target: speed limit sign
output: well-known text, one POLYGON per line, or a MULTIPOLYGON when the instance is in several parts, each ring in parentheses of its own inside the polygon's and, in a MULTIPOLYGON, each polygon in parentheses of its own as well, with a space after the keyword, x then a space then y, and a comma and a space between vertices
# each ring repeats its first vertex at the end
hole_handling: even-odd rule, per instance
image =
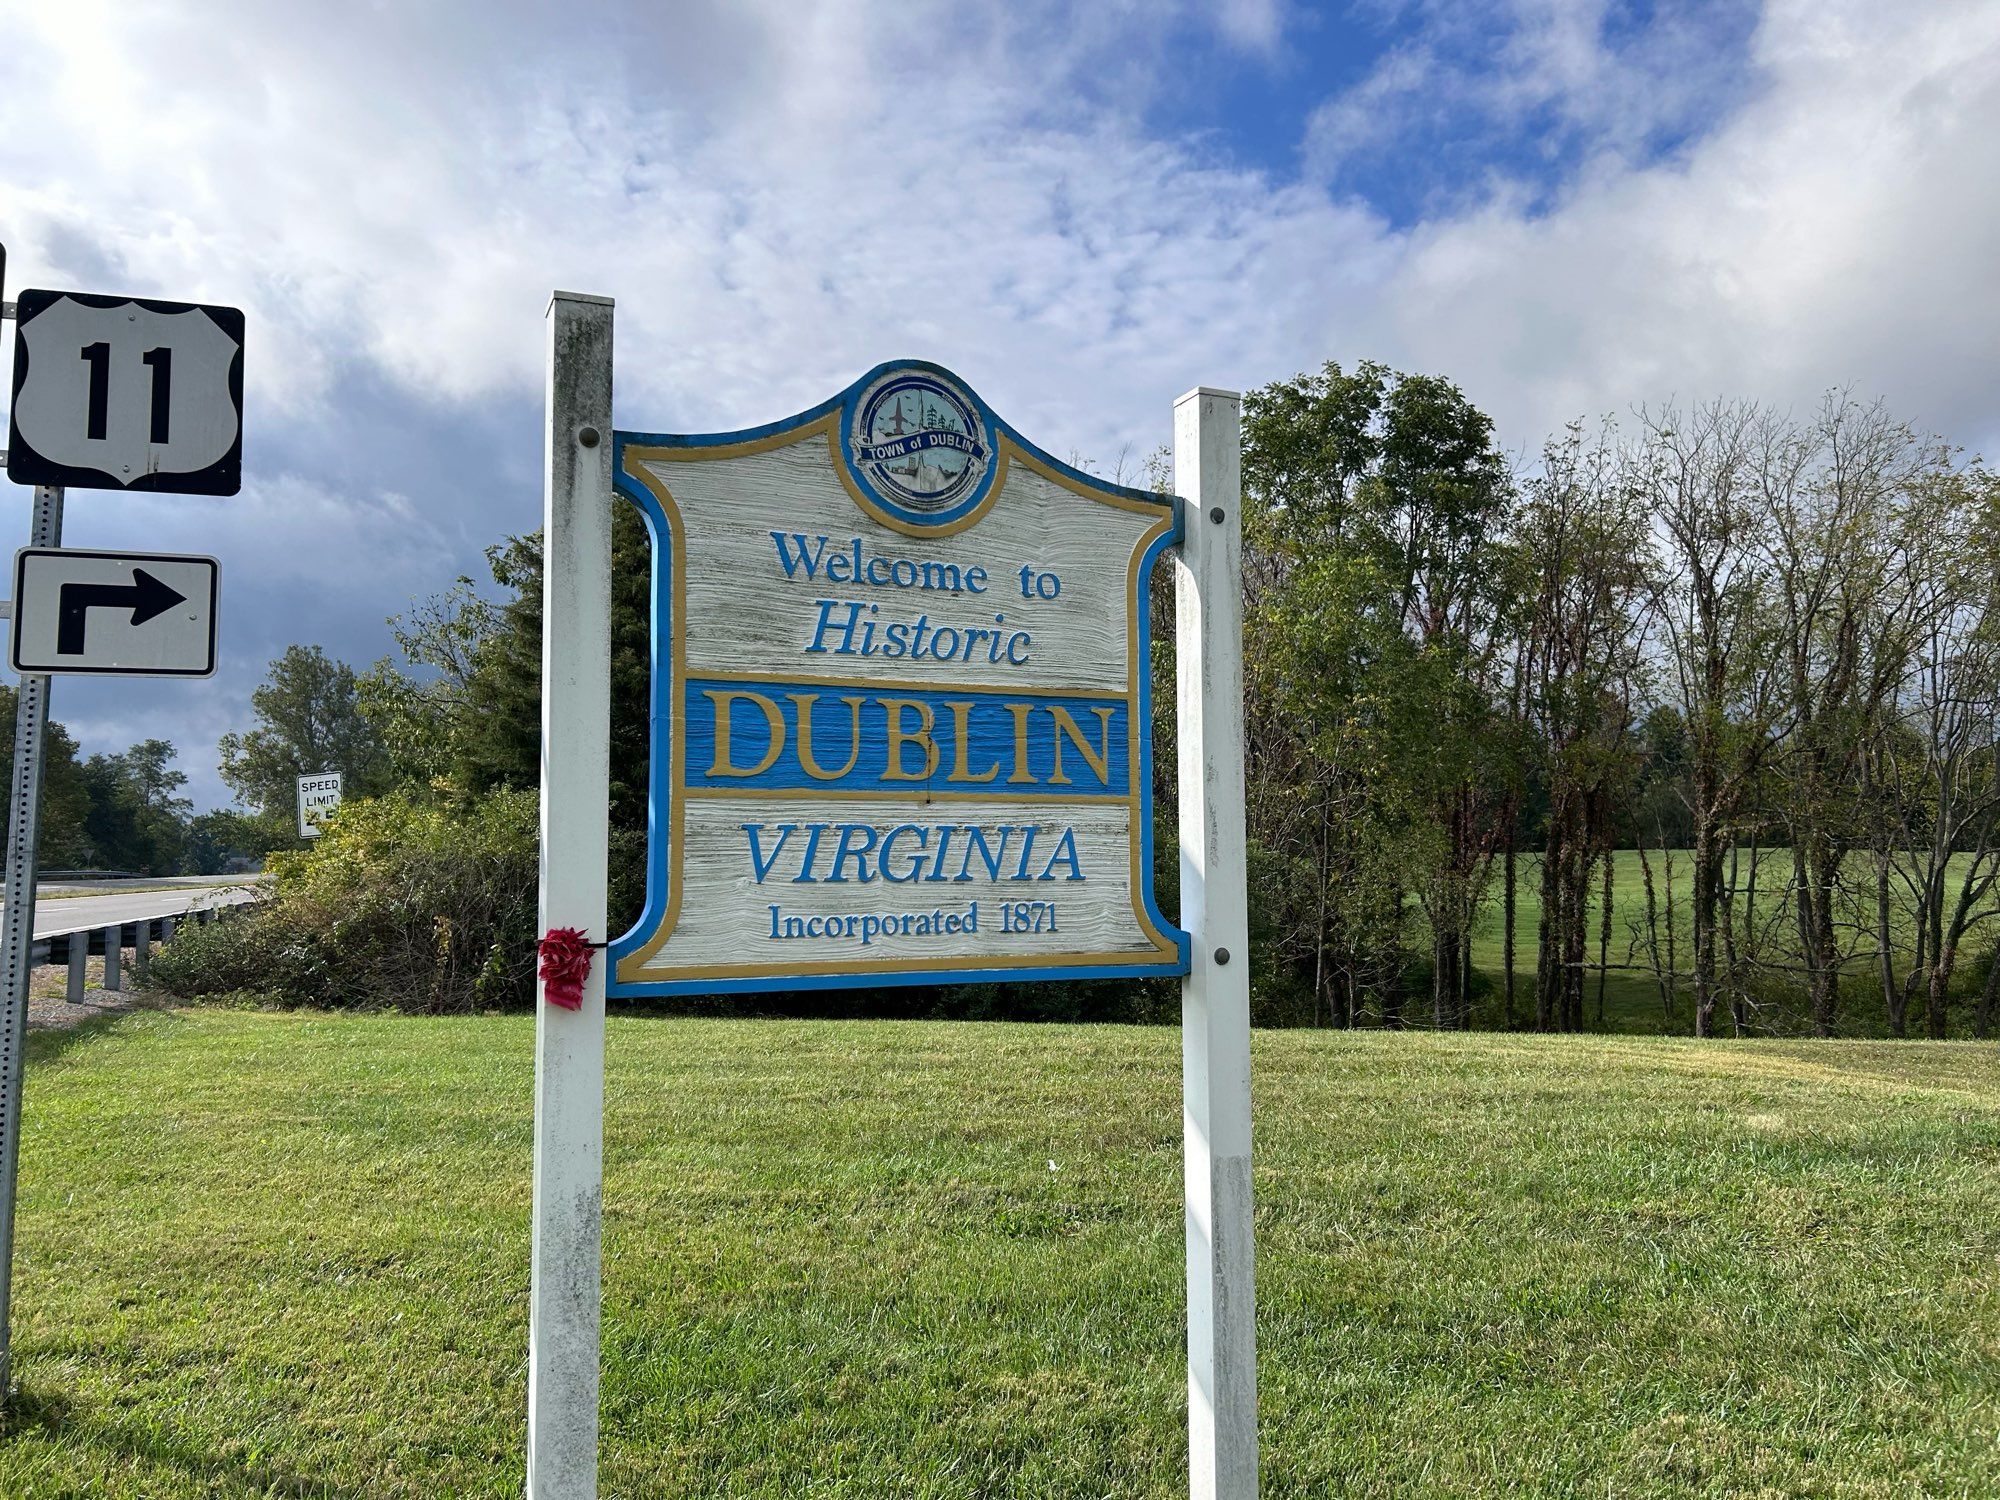
POLYGON ((21 484, 222 495, 235 494, 241 485, 244 314, 237 308, 44 290, 23 290, 18 297, 7 477, 21 484))

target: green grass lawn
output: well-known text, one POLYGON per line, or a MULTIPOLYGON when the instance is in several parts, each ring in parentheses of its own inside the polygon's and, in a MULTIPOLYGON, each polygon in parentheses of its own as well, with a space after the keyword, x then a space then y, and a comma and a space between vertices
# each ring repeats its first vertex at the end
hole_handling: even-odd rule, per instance
MULTIPOLYGON (((1255 1054, 1266 1495, 1975 1496, 2000 1491, 2000 1064, 1976 1047, 1287 1032, 1259 1034, 1255 1054)), ((1170 1029, 619 1019, 610 1028, 603 1493, 646 1496, 1087 1497, 1184 1495, 1178 1034, 1170 1029)), ((0 1441, 0 1496, 519 1495, 524 1424, 532 1021, 151 1012, 33 1043, 20 1211, 16 1348, 24 1394, 0 1441)))

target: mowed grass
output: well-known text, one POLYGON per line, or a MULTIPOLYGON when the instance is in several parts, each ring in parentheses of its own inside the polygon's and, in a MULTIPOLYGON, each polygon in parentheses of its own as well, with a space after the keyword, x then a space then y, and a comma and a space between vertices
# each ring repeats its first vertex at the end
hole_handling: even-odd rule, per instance
MULTIPOLYGON (((1690 852, 1649 850, 1659 919, 1660 958, 1667 961, 1667 923, 1671 904, 1674 966, 1683 976, 1670 1014, 1664 1004, 1644 937, 1646 930, 1645 867, 1636 848, 1613 852, 1611 966, 1604 983, 1605 1030, 1638 1034, 1693 1034, 1693 1021, 1692 866, 1690 852)), ((1790 963, 1797 933, 1785 895, 1791 869, 1788 849, 1764 849, 1761 856, 1755 905, 1739 897, 1737 919, 1745 931, 1754 915, 1767 958, 1790 963)), ((1538 927, 1541 913, 1541 855, 1527 852, 1518 858, 1515 966, 1515 1023, 1533 1019, 1538 927)), ((1493 986, 1475 1004, 1474 1024, 1490 1028, 1505 1024, 1500 990, 1505 969, 1503 894, 1498 863, 1472 935, 1472 967, 1493 986)), ((1886 1031, 1871 937, 1848 933, 1858 956, 1848 967, 1840 1028, 1843 1033, 1878 1035, 1886 1031)), ((1989 926, 1973 928, 1958 980, 1959 988, 1975 983, 1974 961, 1993 940, 1989 926)), ((1602 910, 1601 874, 1594 873, 1591 885, 1589 963, 1597 962, 1602 910)), ((1899 907, 1891 921, 1902 947, 1895 956, 1899 979, 1909 963, 1910 926, 1899 907)), ((1595 1027, 1599 976, 1594 968, 1585 974, 1585 1021, 1595 1027)), ((1804 1030, 1805 995, 1801 979, 1789 1023, 1804 1030)), ((1969 1034, 1969 1000, 1955 1007, 1953 1026, 1969 1034)), ((1748 882, 1750 857, 1747 847, 1741 853, 1737 879, 1748 882)), ((1760 1028, 1779 1027, 1780 1016, 1760 1016, 1760 1028)), ((1856 880, 1867 876, 1858 862, 1850 868, 1856 880)), ((1921 995, 1913 1025, 1922 1029, 1921 995)), ((1962 868, 1970 856, 1957 855, 1953 862, 1962 868)), ((1860 915, 1873 922, 1873 908, 1860 915)))
MULTIPOLYGON (((1256 1037, 1258 1237, 1266 1495, 1992 1495, 2000 1485, 2000 1069, 1992 1050, 1957 1044, 1698 1044, 1676 1040, 1287 1033, 1256 1037)), ((617 1018, 611 1023, 605 1238, 603 1494, 651 1496, 1165 1497, 1185 1494, 1178 1033, 1165 1029, 617 1018)), ((23 1393, 0 1441, 0 1496, 519 1495, 523 1476, 532 1022, 185 1012, 138 1013, 72 1037, 37 1036, 28 1079, 14 1346, 23 1393)))

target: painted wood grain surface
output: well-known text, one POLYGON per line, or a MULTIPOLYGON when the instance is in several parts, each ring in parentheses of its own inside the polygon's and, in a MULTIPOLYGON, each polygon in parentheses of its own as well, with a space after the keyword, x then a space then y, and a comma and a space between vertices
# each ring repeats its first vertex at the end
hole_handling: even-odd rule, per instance
POLYGON ((654 794, 654 842, 647 917, 618 945, 617 984, 629 993, 673 992, 765 981, 848 982, 863 974, 914 980, 946 972, 1124 972, 1178 962, 1180 938, 1151 906, 1142 558, 1172 527, 1172 507, 1101 487, 1000 436, 991 500, 965 519, 935 527, 885 516, 857 490, 835 412, 746 438, 628 444, 622 451, 629 492, 651 513, 665 561, 654 794))
POLYGON ((840 484, 823 435, 769 451, 721 461, 645 463, 678 503, 686 555, 686 659, 689 672, 871 674, 940 683, 977 682, 1126 691, 1132 640, 1126 606, 1133 549, 1158 518, 1115 509, 1064 490, 1022 464, 1011 464, 996 502, 975 528, 940 540, 899 535, 864 515, 840 484), (1024 665, 875 657, 810 652, 823 600, 860 601, 878 627, 928 614, 935 627, 1027 632, 1033 639, 1024 665), (804 576, 793 538, 828 537, 827 554, 851 553, 852 538, 861 537, 865 556, 985 568, 985 593, 947 592, 838 583, 804 576), (1022 599, 1019 569, 1056 574, 1062 593, 1055 600, 1022 599), (787 577, 773 532, 792 545, 796 571, 787 577))
POLYGON ((1125 805, 947 804, 876 798, 831 804, 814 798, 690 798, 680 868, 684 886, 676 925, 662 948, 634 971, 638 974, 721 968, 733 973, 768 964, 806 973, 830 963, 1044 962, 1067 955, 1157 957, 1162 945, 1142 931, 1133 908, 1129 810, 1125 805), (977 904, 977 932, 916 931, 903 915, 965 914, 977 904), (1045 903, 1042 931, 1009 931, 1008 903, 1045 903), (859 826, 875 835, 849 836, 841 880, 829 879, 846 828, 859 826), (1074 834, 1075 863, 1056 856, 1065 830, 1074 834), (808 880, 806 850, 819 827, 808 880), (824 919, 843 919, 830 932, 824 919))

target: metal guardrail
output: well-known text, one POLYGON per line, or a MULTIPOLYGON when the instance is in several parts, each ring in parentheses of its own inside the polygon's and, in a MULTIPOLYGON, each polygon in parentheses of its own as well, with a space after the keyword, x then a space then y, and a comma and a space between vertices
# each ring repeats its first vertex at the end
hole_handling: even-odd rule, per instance
POLYGON ((94 954, 105 958, 102 990, 119 993, 124 986, 123 951, 132 950, 134 978, 143 983, 148 975, 153 945, 171 941, 180 924, 191 922, 202 926, 218 919, 224 911, 234 911, 259 903, 243 902, 227 906, 197 907, 181 913, 119 923, 80 926, 69 931, 44 934, 34 938, 31 963, 36 967, 61 961, 67 968, 65 997, 68 1003, 81 1004, 85 995, 88 958, 94 954))

